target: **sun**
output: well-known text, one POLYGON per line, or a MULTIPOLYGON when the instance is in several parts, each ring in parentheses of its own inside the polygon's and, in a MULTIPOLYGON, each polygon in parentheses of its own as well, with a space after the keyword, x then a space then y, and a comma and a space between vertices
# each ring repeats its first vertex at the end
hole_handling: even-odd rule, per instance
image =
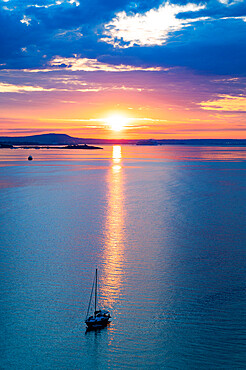
POLYGON ((120 131, 124 129, 128 122, 128 119, 125 117, 121 115, 113 115, 105 119, 106 124, 110 127, 111 130, 116 131, 120 131))

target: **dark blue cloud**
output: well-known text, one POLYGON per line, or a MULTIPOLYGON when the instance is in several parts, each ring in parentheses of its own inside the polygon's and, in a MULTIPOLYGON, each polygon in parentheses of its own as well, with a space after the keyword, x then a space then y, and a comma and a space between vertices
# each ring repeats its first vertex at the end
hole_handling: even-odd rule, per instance
POLYGON ((194 24, 173 35, 166 44, 162 46, 146 47, 135 47, 119 51, 118 55, 104 57, 103 61, 118 63, 123 59, 125 63, 148 65, 159 65, 165 67, 173 67, 177 66, 190 68, 195 71, 209 74, 232 75, 245 75, 246 45, 245 46, 246 23, 239 19, 228 19, 230 20, 201 21, 194 24))
POLYGON ((216 0, 210 0, 207 4, 206 2, 206 7, 196 12, 187 12, 181 13, 176 17, 182 19, 191 18, 189 19, 200 17, 210 17, 214 19, 220 19, 224 17, 245 17, 246 15, 246 4, 245 2, 241 2, 235 3, 231 5, 226 5, 221 3, 216 0))
MULTIPOLYGON (((226 5, 214 0, 204 1, 192 1, 192 3, 207 5, 204 9, 194 12, 181 13, 177 15, 180 19, 204 17, 209 17, 209 19, 196 22, 171 35, 167 43, 161 46, 141 47, 134 47, 122 49, 116 49, 112 45, 100 41, 104 24, 108 22, 120 11, 124 10, 128 13, 143 13, 152 8, 158 8, 161 2, 152 0, 146 1, 130 2, 126 0, 101 0, 81 1, 79 7, 74 3, 64 2, 60 5, 53 5, 49 7, 40 6, 55 4, 51 1, 11 1, 5 4, 10 10, 0 9, 0 40, 1 44, 0 53, 0 64, 6 63, 7 68, 39 68, 46 65, 54 56, 70 57, 75 54, 89 58, 96 58, 100 61, 116 64, 122 63, 145 66, 184 67, 192 69, 198 72, 220 74, 245 75, 246 47, 245 43, 246 23, 241 19, 230 19, 245 16, 246 12, 246 4, 243 2, 230 5, 226 5), (20 22, 25 15, 30 20, 29 25, 20 22)), ((172 0, 172 3, 184 5, 191 1, 172 0)))
POLYGON ((115 13, 125 8, 128 4, 128 0, 118 0, 113 2, 106 0, 93 0, 89 1, 81 1, 79 6, 77 6, 74 4, 65 3, 58 6, 53 6, 49 8, 37 8, 33 6, 26 9, 26 14, 35 17, 40 23, 44 25, 49 29, 53 29, 75 28, 81 26, 87 26, 92 27, 98 24, 109 21, 113 17, 115 13))
MULTIPOLYGON (((115 1, 113 5, 108 1, 91 0, 86 2, 82 1, 82 5, 77 6, 74 4, 64 3, 58 6, 44 7, 35 7, 33 2, 22 2, 20 7, 16 1, 16 9, 9 11, 2 9, 0 11, 0 21, 1 25, 0 36, 1 48, 0 53, 0 64, 7 63, 8 68, 23 68, 40 67, 53 56, 58 55, 66 57, 75 54, 79 54, 89 57, 94 57, 100 54, 101 48, 103 52, 108 51, 109 47, 107 44, 98 43, 98 37, 95 31, 97 26, 110 20, 116 12, 122 9, 128 3, 124 0, 115 1), (78 27, 83 35, 80 39, 73 39, 71 35, 78 27), (30 20, 29 25, 20 22, 25 15, 30 20), (66 38, 66 31, 69 31, 71 36, 66 38), (64 37, 58 36, 64 31, 64 37), (24 53, 21 48, 27 48, 24 53)), ((42 2, 47 5, 47 2, 42 2)))

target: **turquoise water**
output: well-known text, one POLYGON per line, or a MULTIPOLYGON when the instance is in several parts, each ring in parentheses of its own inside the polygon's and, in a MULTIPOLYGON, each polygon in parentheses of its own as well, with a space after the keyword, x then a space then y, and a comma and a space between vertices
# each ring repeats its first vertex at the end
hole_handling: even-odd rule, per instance
POLYGON ((225 369, 246 369, 246 363, 246 263, 246 148, 188 147, 162 147, 106 146, 103 151, 23 150, 0 149, 0 193, 1 313, 1 369, 225 369), (113 319, 109 327, 96 332, 86 332, 84 321, 96 266, 99 271, 100 305, 110 309, 113 319), (32 162, 26 161, 29 153, 35 158, 32 162))

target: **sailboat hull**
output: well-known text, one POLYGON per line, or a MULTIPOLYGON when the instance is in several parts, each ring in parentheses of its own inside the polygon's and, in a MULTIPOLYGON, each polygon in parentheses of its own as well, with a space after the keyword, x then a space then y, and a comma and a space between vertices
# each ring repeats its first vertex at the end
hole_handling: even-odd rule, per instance
POLYGON ((85 322, 88 328, 92 328, 105 327, 109 322, 110 317, 111 317, 108 311, 104 310, 99 310, 98 312, 97 310, 95 316, 91 316, 85 320, 85 322))
POLYGON ((89 320, 85 320, 85 322, 88 328, 97 328, 106 327, 109 322, 109 319, 105 319, 98 321, 100 320, 91 320, 87 319, 89 320))

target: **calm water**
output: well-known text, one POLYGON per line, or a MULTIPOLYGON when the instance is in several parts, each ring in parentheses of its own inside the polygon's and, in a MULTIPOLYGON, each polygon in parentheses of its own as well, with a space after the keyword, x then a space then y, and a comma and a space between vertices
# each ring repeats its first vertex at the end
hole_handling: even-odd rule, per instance
POLYGON ((15 150, 0 149, 1 272, 0 309, 1 327, 1 369, 246 369, 246 148, 192 147, 159 147, 107 146, 103 151, 15 150), (109 327, 100 331, 85 333, 84 320, 96 265, 99 270, 101 304, 111 310, 113 320, 109 327), (35 158, 31 163, 26 160, 30 153, 35 158))

